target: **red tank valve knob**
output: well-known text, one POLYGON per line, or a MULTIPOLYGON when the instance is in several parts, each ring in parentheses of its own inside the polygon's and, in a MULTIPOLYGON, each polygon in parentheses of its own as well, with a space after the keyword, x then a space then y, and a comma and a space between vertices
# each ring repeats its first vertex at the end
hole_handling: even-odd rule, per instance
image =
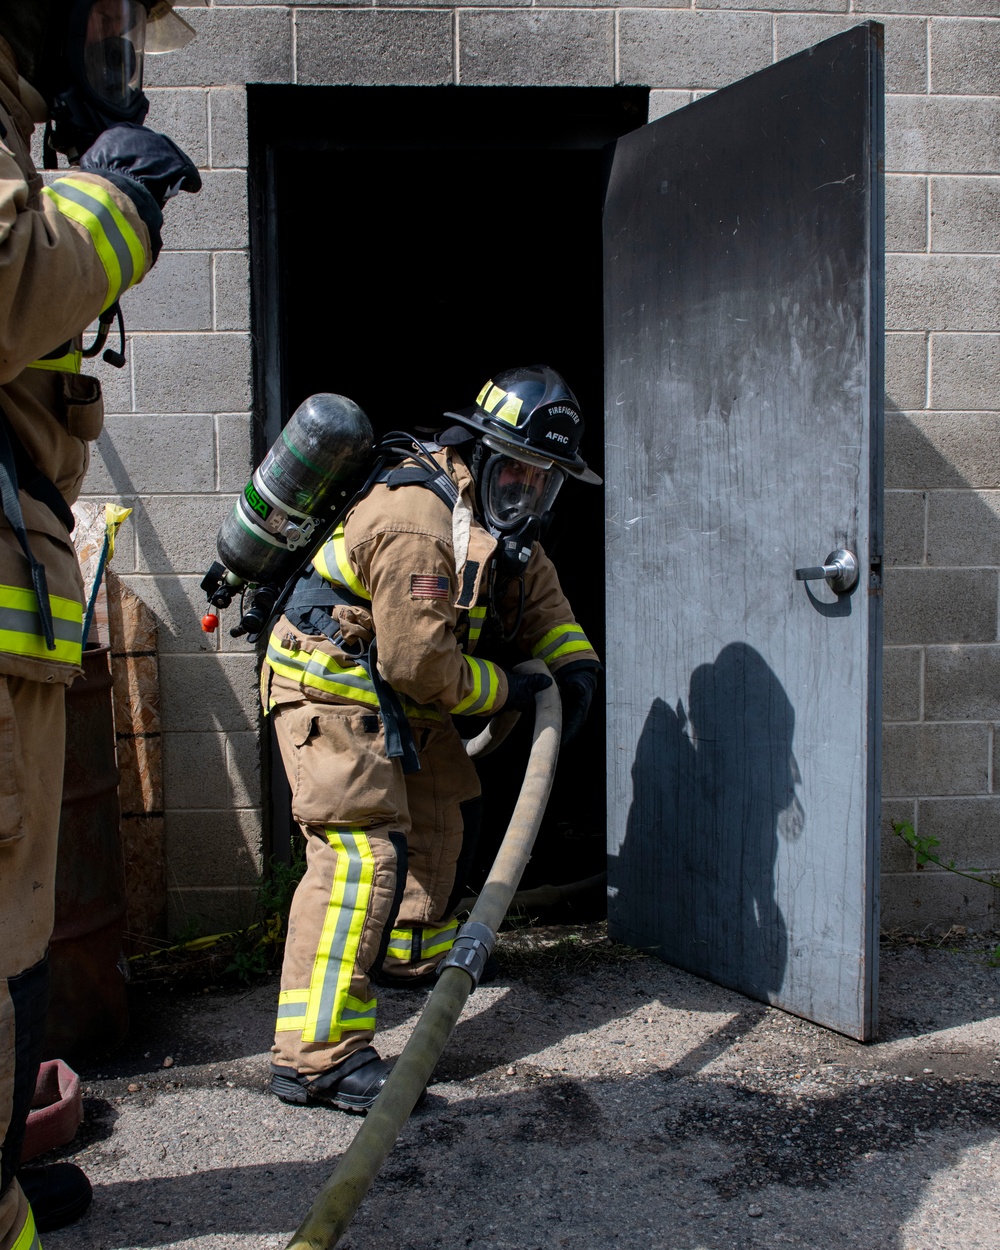
POLYGON ((218 627, 219 623, 219 619, 217 615, 213 613, 208 613, 202 617, 201 624, 203 631, 207 633, 214 632, 218 627))

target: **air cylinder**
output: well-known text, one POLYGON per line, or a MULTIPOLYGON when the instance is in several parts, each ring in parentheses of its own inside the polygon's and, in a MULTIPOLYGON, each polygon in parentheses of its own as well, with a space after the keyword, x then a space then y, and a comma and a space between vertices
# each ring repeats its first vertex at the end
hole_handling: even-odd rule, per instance
POLYGON ((339 394, 317 392, 299 405, 251 478, 232 511, 221 526, 217 540, 218 554, 226 569, 243 583, 282 585, 303 561, 304 549, 319 541, 334 509, 346 494, 346 487, 366 468, 374 443, 373 429, 364 411, 353 401, 339 394))

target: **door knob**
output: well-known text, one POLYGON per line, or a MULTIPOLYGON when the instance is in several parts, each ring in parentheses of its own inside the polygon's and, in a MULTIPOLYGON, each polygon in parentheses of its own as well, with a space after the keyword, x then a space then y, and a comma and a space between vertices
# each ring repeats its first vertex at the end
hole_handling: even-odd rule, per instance
POLYGON ((795 579, 804 581, 819 580, 826 580, 833 591, 839 594, 850 592, 857 584, 859 568, 855 554, 845 549, 837 549, 828 555, 823 565, 795 569, 795 579))

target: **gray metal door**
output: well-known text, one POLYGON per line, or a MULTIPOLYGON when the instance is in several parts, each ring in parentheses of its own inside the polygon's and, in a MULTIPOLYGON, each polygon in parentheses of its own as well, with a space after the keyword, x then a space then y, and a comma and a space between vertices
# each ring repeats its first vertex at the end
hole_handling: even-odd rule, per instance
POLYGON ((611 935, 680 967, 863 1040, 876 1028, 878 847, 881 710, 882 115, 881 26, 868 22, 617 140, 605 207, 609 924, 611 935), (859 575, 852 590, 849 557, 856 557, 859 575))

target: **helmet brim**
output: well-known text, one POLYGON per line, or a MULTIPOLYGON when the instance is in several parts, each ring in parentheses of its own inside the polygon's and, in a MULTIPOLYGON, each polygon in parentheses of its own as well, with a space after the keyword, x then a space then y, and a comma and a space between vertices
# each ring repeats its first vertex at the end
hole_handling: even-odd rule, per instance
MULTIPOLYGON (((499 441, 503 441, 503 428, 499 423, 486 421, 477 406, 449 411, 444 414, 446 419, 453 419, 481 434, 488 433, 499 441)), ((603 479, 587 466, 585 461, 577 454, 571 457, 561 456, 546 447, 545 454, 553 462, 577 480, 587 484, 602 485, 603 479)), ((510 442, 511 453, 516 456, 517 444, 510 442)))

